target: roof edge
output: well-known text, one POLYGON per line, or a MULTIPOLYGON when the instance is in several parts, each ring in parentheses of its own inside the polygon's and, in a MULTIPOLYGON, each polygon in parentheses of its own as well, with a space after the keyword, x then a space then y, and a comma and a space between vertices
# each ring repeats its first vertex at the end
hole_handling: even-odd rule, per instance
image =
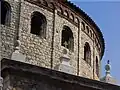
POLYGON ((103 35, 100 29, 97 25, 91 18, 90 16, 86 14, 83 10, 78 7, 73 3, 72 2, 67 0, 63 0, 64 3, 74 10, 76 10, 74 11, 78 13, 86 20, 97 30, 98 34, 98 35, 100 38, 101 46, 102 50, 101 55, 101 60, 104 54, 105 48, 105 42, 103 36, 103 35))

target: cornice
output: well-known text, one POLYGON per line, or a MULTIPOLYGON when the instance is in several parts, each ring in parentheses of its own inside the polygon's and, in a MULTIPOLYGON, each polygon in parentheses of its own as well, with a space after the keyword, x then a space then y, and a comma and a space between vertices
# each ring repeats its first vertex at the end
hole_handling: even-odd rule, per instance
POLYGON ((56 80, 56 82, 61 82, 61 81, 67 84, 68 84, 72 85, 70 84, 77 86, 78 88, 77 90, 80 88, 78 87, 86 87, 92 90, 118 90, 120 89, 120 86, 115 85, 111 84, 98 81, 82 77, 69 74, 61 72, 54 70, 53 70, 46 68, 33 65, 21 62, 8 59, 4 59, 6 58, 2 59, 1 63, 2 65, 2 77, 6 78, 5 77, 8 75, 6 74, 11 74, 11 77, 13 73, 14 74, 13 76, 15 76, 15 75, 18 76, 22 75, 24 73, 26 75, 28 75, 28 77, 37 76, 40 78, 40 76, 43 76, 47 78, 49 77, 51 81, 52 80, 56 80))

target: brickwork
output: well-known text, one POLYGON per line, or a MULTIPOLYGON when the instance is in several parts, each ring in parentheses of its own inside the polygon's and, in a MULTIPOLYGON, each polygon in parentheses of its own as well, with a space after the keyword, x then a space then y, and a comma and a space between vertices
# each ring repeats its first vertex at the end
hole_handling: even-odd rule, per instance
MULTIPOLYGON (((70 63, 71 65, 74 69, 74 75, 77 75, 93 79, 98 79, 98 75, 97 77, 95 70, 96 71, 95 57, 97 56, 100 63, 101 55, 101 43, 98 36, 97 31, 96 32, 94 27, 87 22, 87 20, 83 19, 80 15, 74 14, 70 14, 70 12, 74 13, 73 11, 69 10, 69 8, 63 6, 62 5, 63 9, 60 8, 60 3, 56 4, 57 3, 54 3, 56 8, 54 12, 54 8, 53 10, 48 9, 40 4, 38 5, 33 4, 23 0, 20 4, 20 0, 6 0, 11 6, 12 11, 11 16, 11 20, 10 27, 2 25, 0 25, 1 31, 0 29, 2 42, 1 45, 1 54, 2 58, 11 58, 11 55, 14 50, 15 46, 15 43, 17 39, 17 35, 19 35, 19 39, 21 43, 20 50, 22 54, 26 55, 26 62, 35 65, 53 69, 56 65, 60 64, 60 58, 63 54, 63 49, 65 49, 65 47, 61 45, 62 30, 63 30, 64 25, 68 26, 71 30, 73 34, 74 40, 74 49, 73 51, 69 51, 68 54, 70 58, 70 63), (31 16, 34 11, 37 11, 41 13, 45 16, 47 21, 46 38, 43 38, 30 33, 31 27, 31 16), (90 46, 91 52, 91 65, 88 64, 84 59, 84 46, 86 42, 88 42, 90 46), (80 22, 85 22, 85 26, 89 26, 90 30, 89 33, 86 28, 82 31, 80 22), (65 9, 69 11, 69 13, 65 10, 65 9)), ((49 6, 53 4, 48 4, 48 6, 49 6)), ((53 2, 53 0, 49 1, 53 2)))

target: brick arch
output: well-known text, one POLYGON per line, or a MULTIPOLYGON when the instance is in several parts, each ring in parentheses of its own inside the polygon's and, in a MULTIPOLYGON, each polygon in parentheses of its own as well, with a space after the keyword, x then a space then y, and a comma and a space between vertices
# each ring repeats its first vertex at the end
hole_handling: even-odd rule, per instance
POLYGON ((84 30, 85 30, 85 24, 82 20, 81 25, 81 29, 84 30))
POLYGON ((89 30, 90 34, 89 32, 90 36, 91 38, 92 36, 92 32, 93 31, 89 30))
POLYGON ((77 23, 79 23, 80 22, 78 16, 77 18, 76 16, 74 21, 77 23))
POLYGON ((64 15, 68 18, 69 18, 69 14, 67 10, 64 10, 64 15))
POLYGON ((74 22, 74 16, 71 12, 70 17, 74 22))
POLYGON ((57 11, 63 15, 63 9, 61 7, 57 7, 57 11))

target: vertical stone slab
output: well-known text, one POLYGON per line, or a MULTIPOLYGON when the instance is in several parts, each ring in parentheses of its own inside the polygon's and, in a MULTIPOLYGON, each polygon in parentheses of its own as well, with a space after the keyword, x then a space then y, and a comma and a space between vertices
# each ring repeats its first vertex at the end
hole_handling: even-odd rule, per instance
POLYGON ((17 40, 17 47, 16 45, 15 50, 12 54, 11 59, 14 60, 22 62, 25 62, 25 57, 26 59, 25 55, 24 55, 19 52, 20 46, 21 44, 19 40, 17 40))
POLYGON ((60 57, 60 61, 61 63, 55 67, 56 70, 67 73, 72 74, 74 74, 74 70, 71 66, 70 63, 70 59, 67 54, 67 50, 64 49, 64 53, 63 56, 60 57))

